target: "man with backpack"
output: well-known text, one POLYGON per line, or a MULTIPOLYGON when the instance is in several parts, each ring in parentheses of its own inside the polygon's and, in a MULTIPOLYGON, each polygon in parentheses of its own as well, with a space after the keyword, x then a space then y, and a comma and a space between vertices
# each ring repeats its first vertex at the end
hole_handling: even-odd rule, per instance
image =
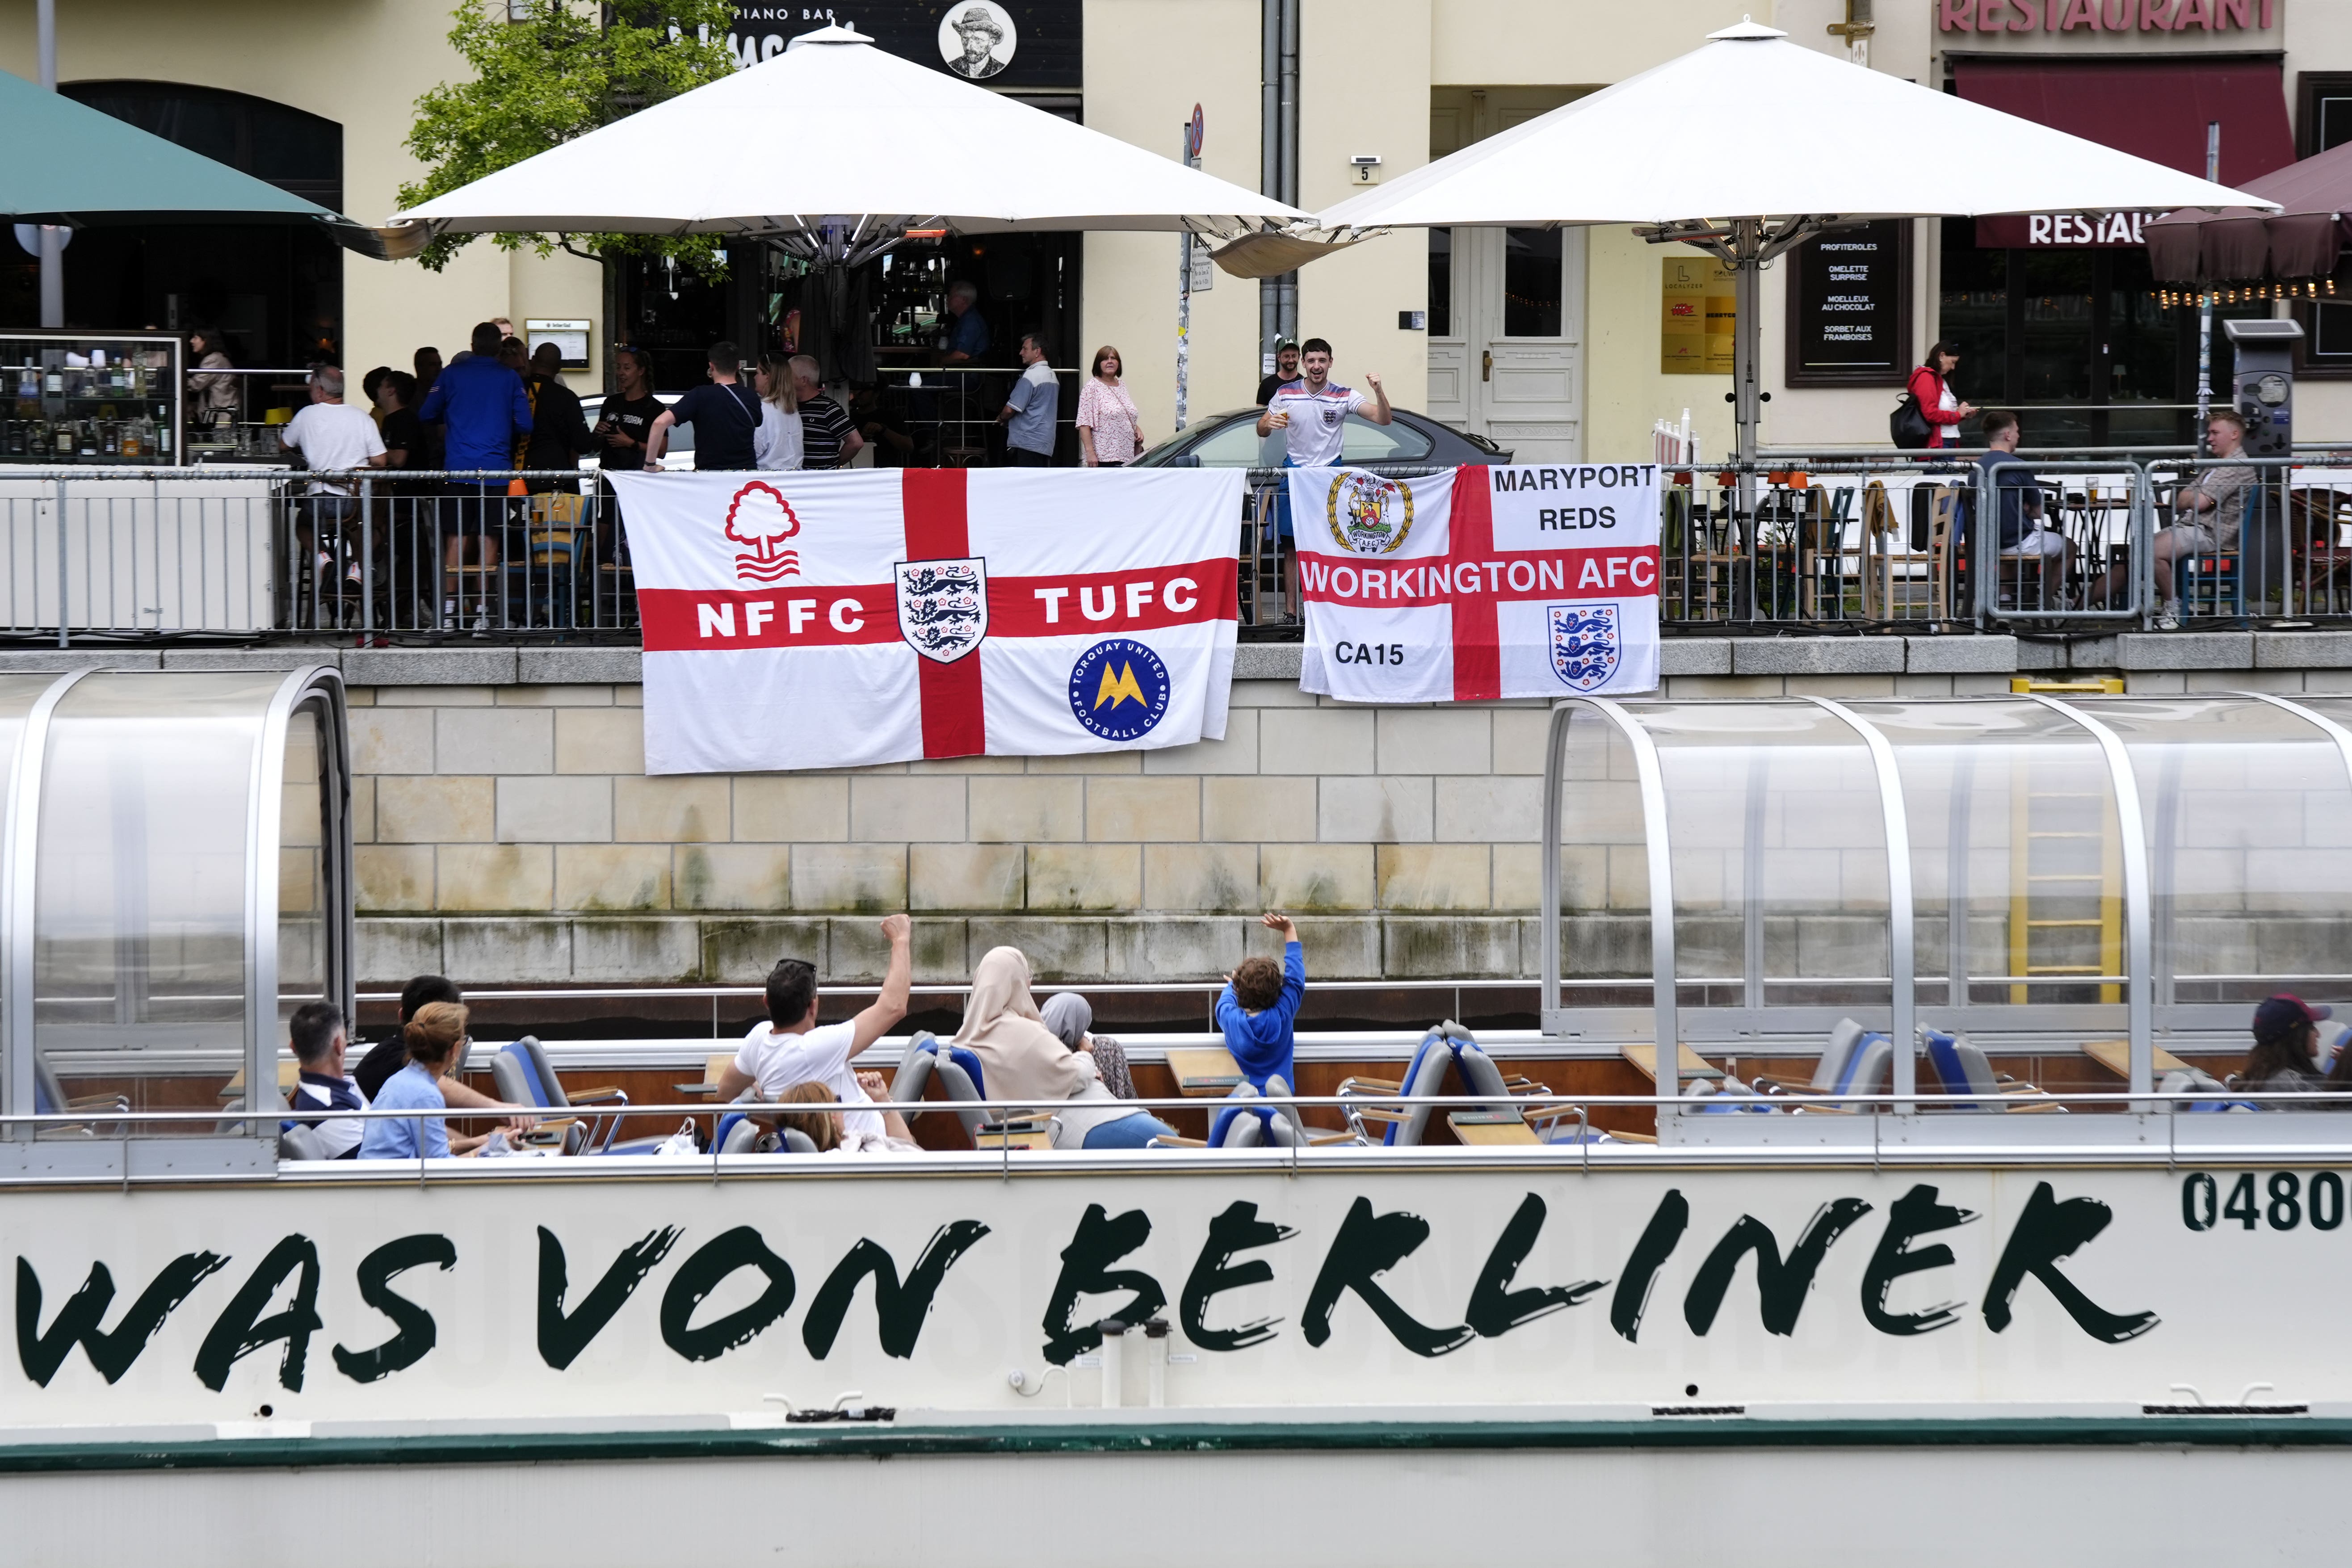
POLYGON ((672 426, 689 424, 695 427, 695 467, 697 470, 750 470, 756 467, 754 437, 761 425, 761 408, 757 395, 740 383, 740 354, 737 345, 729 341, 712 344, 708 353, 708 384, 687 393, 656 419, 646 439, 644 466, 646 472, 657 471, 672 426))

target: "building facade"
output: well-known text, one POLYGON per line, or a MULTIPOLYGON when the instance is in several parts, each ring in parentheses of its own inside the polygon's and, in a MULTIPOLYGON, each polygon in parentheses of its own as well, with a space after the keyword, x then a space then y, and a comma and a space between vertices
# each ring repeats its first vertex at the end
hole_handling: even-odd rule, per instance
MULTIPOLYGON (((2210 127, 2224 180, 2242 180, 2352 137, 2352 7, 2303 0, 1880 0, 1866 38, 1847 30, 1849 0, 1687 0, 1631 7, 1581 0, 1298 0, 1295 199, 1314 209, 1664 61, 1751 12, 1806 45, 2201 173, 2210 127)), ((931 363, 946 285, 973 281, 1005 364, 1021 331, 1045 331, 1055 363, 1083 367, 1097 345, 1118 345, 1150 439, 1173 428, 1179 240, 1167 235, 1044 236, 912 246, 834 299, 772 256, 740 247, 729 282, 717 288, 667 268, 505 253, 478 239, 444 272, 320 251, 305 237, 160 231, 83 237, 66 260, 72 324, 92 328, 224 326, 244 359, 404 364, 420 343, 454 351, 478 319, 589 322, 593 385, 616 341, 655 347, 665 387, 687 385, 709 337, 815 348, 844 380, 883 376, 931 363)), ((1883 224, 1775 266, 1763 293, 1769 445, 1878 444, 1902 374, 1940 336, 1963 346, 1959 391, 1979 405, 2022 405, 2032 444, 2182 440, 2197 376, 2195 310, 2153 282, 2127 218, 2096 227, 2030 218, 1883 224)), ((1647 450, 1653 421, 1690 416, 1710 454, 1728 444, 1727 296, 1704 256, 1605 229, 1398 232, 1306 267, 1297 277, 1297 330, 1334 342, 1342 381, 1379 372, 1395 401, 1492 437, 1524 458, 1613 457, 1647 450)), ((417 95, 459 71, 440 4, 352 0, 322 8, 267 0, 197 8, 162 0, 58 0, 64 90, 372 222, 389 216, 415 166, 402 148, 417 95)), ((989 40, 975 80, 1171 157, 1197 104, 1209 173, 1255 188, 1265 174, 1265 0, 841 0, 828 6, 742 3, 730 44, 747 64, 777 53, 793 34, 840 21, 945 71, 969 37, 989 40)), ((1221 275, 1191 302, 1190 407, 1193 416, 1251 403, 1267 348, 1259 285, 1221 275)), ((2222 311, 2304 310, 2312 334, 2300 435, 2350 436, 2352 286, 2341 305, 2239 300, 2222 311)), ((32 0, 0 5, 0 67, 34 75, 32 0)), ((0 256, 0 317, 31 320, 30 257, 0 256)), ((1922 189, 1973 150, 1921 146, 1922 189)), ((1856 136, 1902 136, 1903 126, 1856 126, 1856 136)), ((792 156, 782 129, 763 155, 792 156)))

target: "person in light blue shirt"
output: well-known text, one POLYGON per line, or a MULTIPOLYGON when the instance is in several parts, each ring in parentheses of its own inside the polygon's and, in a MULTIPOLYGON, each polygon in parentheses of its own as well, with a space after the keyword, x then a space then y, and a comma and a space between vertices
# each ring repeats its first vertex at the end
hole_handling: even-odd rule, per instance
MULTIPOLYGON (((404 1028, 409 1062, 385 1081, 372 1108, 382 1110, 439 1110, 446 1108, 440 1079, 452 1068, 466 1043, 468 1011, 462 1004, 436 1003, 421 1007, 404 1028)), ((462 1135, 453 1141, 441 1116, 370 1119, 358 1153, 361 1160, 437 1158, 473 1154, 492 1134, 462 1135)))
POLYGON ((1019 353, 1024 369, 998 418, 1007 424, 1007 459, 1011 467, 1050 467, 1056 438, 1059 384, 1046 360, 1041 339, 1034 333, 1023 336, 1019 353))
POLYGON ((1285 946, 1284 961, 1279 972, 1270 959, 1257 955, 1244 960, 1230 975, 1215 1006, 1215 1016, 1229 1050, 1244 1077, 1263 1093, 1269 1078, 1277 1076, 1296 1089, 1293 1062, 1295 1020, 1303 998, 1306 977, 1302 947, 1295 922, 1278 912, 1266 912, 1261 923, 1281 934, 1285 946))

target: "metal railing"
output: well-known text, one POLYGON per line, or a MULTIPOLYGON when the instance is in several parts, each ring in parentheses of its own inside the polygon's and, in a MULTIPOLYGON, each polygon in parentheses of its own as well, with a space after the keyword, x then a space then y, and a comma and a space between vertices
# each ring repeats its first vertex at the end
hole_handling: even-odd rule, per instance
MULTIPOLYGON (((2352 463, 2298 458, 2209 460, 2177 453, 2024 454, 2030 485, 2001 487, 1965 451, 1910 457, 1840 455, 1666 470, 1661 528, 1661 623, 1671 634, 2085 629, 2352 620, 2352 463), (2213 513, 2175 515, 2176 492, 2202 475, 2249 473, 2237 532, 2167 533, 2175 521, 2210 526, 2213 513), (2014 543, 1979 550, 1978 521, 2004 515, 2014 543)), ((638 616, 625 530, 614 496, 592 470, 309 472, 276 466, 212 464, 181 468, 0 468, 0 637, 53 642, 188 637, 636 642, 638 616)), ((1241 624, 1257 636, 1299 636, 1295 538, 1286 531, 1287 472, 1248 469, 1237 539, 1241 624)), ((916 454, 994 462, 968 388, 940 388, 916 454)), ((1426 465, 1372 465, 1397 479, 1433 472, 1426 465)))
MULTIPOLYGON (((740 1113, 761 1119, 855 1111, 982 1117, 970 1150, 866 1152, 851 1160, 932 1166, 945 1173, 1014 1173, 1078 1163, 1193 1171, 1203 1159, 1345 1173, 1369 1159, 1473 1170, 1538 1159, 1578 1170, 1692 1165, 1731 1167, 1913 1164, 2203 1166, 2341 1162, 2352 1156, 2352 1123, 2328 1115, 2352 1110, 2352 1092, 2245 1090, 2044 1091, 2026 1086, 1889 1093, 1560 1094, 1540 1085, 1518 1093, 1412 1095, 1373 1085, 1352 1093, 1218 1098, 1171 1096, 1072 1102, 986 1097, 969 1100, 778 1101, 433 1109, 140 1110, 114 1107, 0 1117, 0 1142, 47 1152, 119 1152, 121 1183, 202 1181, 205 1142, 227 1149, 298 1123, 419 1121, 559 1124, 634 1119, 695 1129, 696 1152, 660 1159, 635 1150, 622 1165, 592 1165, 613 1141, 530 1147, 530 1132, 514 1132, 529 1159, 411 1155, 346 1160, 279 1157, 278 1180, 293 1172, 375 1180, 589 1171, 624 1178, 674 1179, 681 1174, 845 1173, 843 1161, 803 1152, 726 1152, 715 1134, 719 1119, 740 1113), (1287 1119, 1286 1142, 1217 1147, 1053 1148, 1052 1123, 1065 1103, 1092 1112, 1208 1114, 1238 1109, 1287 1119), (1559 1128, 1533 1141, 1385 1143, 1384 1128, 1425 1108, 1428 1126, 1559 1128), (171 1139, 173 1159, 163 1168, 134 1173, 130 1151, 145 1142, 171 1139), (1645 1115, 1671 1140, 1621 1125, 1645 1115), (1335 1113, 1339 1128, 1307 1121, 1317 1110, 1335 1113), (1736 1142, 1712 1136, 1737 1128, 1736 1142)), ((25 1184, 90 1179, 93 1162, 84 1158, 13 1178, 25 1184)), ((219 1175, 269 1179, 271 1173, 224 1158, 219 1175)))

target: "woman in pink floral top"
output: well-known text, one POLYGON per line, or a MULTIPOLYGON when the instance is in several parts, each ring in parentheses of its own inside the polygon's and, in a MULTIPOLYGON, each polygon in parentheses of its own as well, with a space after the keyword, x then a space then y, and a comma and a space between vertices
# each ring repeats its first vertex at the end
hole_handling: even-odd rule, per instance
POLYGON ((1122 359, 1116 348, 1107 345, 1097 350, 1089 376, 1080 391, 1076 420, 1085 467, 1113 467, 1125 465, 1143 450, 1137 407, 1120 384, 1122 359))

